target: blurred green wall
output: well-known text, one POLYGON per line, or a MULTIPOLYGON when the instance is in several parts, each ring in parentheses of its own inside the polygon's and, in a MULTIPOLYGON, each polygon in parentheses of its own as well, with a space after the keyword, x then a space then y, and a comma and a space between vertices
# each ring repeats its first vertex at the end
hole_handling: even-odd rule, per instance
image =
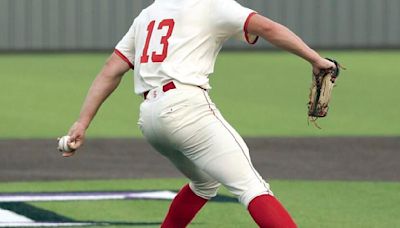
MULTIPOLYGON (((152 0, 0 0, 0 51, 51 50, 111 50, 128 29, 133 20, 143 8, 151 4, 152 0)), ((257 0, 249 1, 239 0, 242 4, 286 25, 297 33, 310 45, 317 48, 400 48, 400 0, 257 0)), ((231 40, 226 46, 233 48, 248 46, 231 40)), ((271 47, 265 42, 260 42, 257 46, 267 48, 271 47)))

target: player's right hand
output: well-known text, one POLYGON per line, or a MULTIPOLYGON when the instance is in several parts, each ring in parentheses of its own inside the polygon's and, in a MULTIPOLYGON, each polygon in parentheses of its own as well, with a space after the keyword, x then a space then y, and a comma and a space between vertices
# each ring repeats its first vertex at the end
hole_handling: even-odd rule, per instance
POLYGON ((69 141, 68 142, 68 146, 74 151, 68 152, 63 152, 62 156, 65 157, 69 157, 74 155, 77 149, 78 149, 83 145, 85 138, 86 128, 83 124, 78 121, 73 124, 68 133, 68 134, 70 137, 69 141))

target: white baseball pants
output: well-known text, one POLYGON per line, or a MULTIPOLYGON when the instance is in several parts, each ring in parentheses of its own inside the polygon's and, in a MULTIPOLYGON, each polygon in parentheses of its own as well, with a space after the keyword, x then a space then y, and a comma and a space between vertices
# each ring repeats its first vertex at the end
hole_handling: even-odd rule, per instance
POLYGON ((186 176, 191 180, 189 185, 195 194, 206 199, 216 196, 220 184, 224 185, 228 190, 238 198, 240 202, 247 207, 252 199, 263 194, 273 194, 269 188, 269 184, 265 182, 253 166, 250 159, 248 147, 238 133, 226 122, 205 90, 195 86, 181 84, 174 81, 176 88, 163 92, 161 87, 151 90, 148 94, 147 99, 140 105, 140 117, 138 123, 141 130, 148 142, 158 151, 165 156, 186 176))

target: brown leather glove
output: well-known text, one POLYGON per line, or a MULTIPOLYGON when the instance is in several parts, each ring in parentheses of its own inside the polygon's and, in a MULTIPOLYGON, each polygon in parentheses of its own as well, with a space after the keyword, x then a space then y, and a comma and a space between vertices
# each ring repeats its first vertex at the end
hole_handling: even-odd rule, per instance
POLYGON ((313 74, 312 80, 312 84, 310 90, 308 106, 308 115, 309 119, 313 124, 319 128, 315 121, 319 118, 327 115, 329 108, 329 103, 331 99, 333 89, 341 68, 345 69, 335 60, 327 58, 327 60, 331 61, 336 64, 336 68, 327 69, 325 70, 321 70, 318 75, 313 74))

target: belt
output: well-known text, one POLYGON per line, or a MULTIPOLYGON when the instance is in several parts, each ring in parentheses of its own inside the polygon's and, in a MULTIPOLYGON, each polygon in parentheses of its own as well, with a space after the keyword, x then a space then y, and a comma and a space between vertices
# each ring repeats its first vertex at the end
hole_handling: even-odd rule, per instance
MULTIPOLYGON (((166 92, 172 89, 176 89, 176 87, 173 81, 170 82, 162 86, 163 93, 164 92, 166 92)), ((144 99, 146 99, 150 91, 147 91, 143 93, 144 99)))

